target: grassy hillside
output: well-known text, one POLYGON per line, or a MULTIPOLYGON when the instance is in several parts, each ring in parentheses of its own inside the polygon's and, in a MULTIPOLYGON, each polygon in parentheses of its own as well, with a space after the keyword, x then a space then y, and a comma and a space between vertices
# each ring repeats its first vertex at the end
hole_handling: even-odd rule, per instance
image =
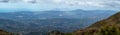
POLYGON ((119 26, 120 22, 120 12, 112 16, 107 19, 97 22, 89 27, 89 28, 93 27, 98 28, 107 24, 118 24, 119 26))
POLYGON ((16 34, 8 32, 1 30, 0 31, 0 35, 19 35, 17 34, 16 34))
MULTIPOLYGON (((120 12, 117 13, 108 18, 104 20, 99 21, 88 27, 84 29, 78 30, 74 31, 76 32, 68 33, 61 33, 64 35, 120 35, 120 12)), ((54 32, 50 34, 58 35, 62 35, 55 32, 54 32)))
POLYGON ((74 35, 120 35, 120 12, 118 13, 114 15, 113 15, 107 19, 97 22, 89 27, 85 29, 79 30, 76 31, 74 35))

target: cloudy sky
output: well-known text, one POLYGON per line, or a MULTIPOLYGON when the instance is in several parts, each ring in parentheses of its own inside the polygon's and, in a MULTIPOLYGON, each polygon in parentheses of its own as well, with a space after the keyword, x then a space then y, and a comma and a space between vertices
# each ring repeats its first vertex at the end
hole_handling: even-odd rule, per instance
POLYGON ((0 0, 0 9, 5 9, 18 10, 32 10, 37 11, 50 10, 71 10, 78 9, 91 10, 120 10, 120 0, 11 0, 7 3, 2 0, 0 0), (34 2, 36 3, 33 3, 34 2))

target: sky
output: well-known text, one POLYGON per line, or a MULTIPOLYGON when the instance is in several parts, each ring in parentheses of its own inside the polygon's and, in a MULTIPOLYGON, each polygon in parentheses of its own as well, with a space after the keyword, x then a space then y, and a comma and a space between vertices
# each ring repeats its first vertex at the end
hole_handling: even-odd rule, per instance
POLYGON ((5 9, 10 10, 17 10, 15 11, 20 10, 25 10, 38 11, 52 10, 73 10, 77 9, 90 10, 120 10, 120 0, 9 0, 9 2, 3 2, 6 0, 0 0, 0 10, 7 10, 5 9))

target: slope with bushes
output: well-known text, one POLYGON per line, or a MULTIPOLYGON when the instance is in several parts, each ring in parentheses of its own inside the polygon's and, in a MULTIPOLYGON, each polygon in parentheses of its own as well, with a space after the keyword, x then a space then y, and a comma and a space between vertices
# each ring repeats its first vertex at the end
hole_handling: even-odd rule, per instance
MULTIPOLYGON (((116 13, 118 14, 113 15, 110 17, 106 19, 99 21, 94 24, 93 24, 90 26, 84 29, 78 30, 74 31, 76 32, 68 33, 62 33, 65 35, 120 35, 120 12, 116 13)), ((61 34, 54 33, 54 34, 59 35, 61 34)), ((52 32, 51 34, 53 34, 52 32)))
POLYGON ((79 30, 76 31, 74 35, 120 35, 120 12, 112 16, 107 19, 97 22, 89 27, 85 29, 79 30))
POLYGON ((17 34, 16 34, 8 32, 1 30, 0 31, 0 35, 19 35, 17 34))

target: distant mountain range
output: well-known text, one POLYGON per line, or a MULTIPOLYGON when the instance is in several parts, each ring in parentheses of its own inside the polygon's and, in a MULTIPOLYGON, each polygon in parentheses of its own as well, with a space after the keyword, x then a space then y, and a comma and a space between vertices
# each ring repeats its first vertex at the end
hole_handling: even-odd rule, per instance
POLYGON ((117 13, 117 12, 109 10, 87 10, 89 11, 79 9, 78 10, 68 11, 58 11, 54 10, 46 11, 40 11, 36 12, 28 11, 12 12, 0 13, 0 29, 3 29, 8 31, 17 33, 28 34, 28 33, 30 34, 36 32, 42 32, 40 33, 45 34, 50 31, 54 30, 58 30, 62 32, 71 32, 76 30, 79 29, 87 27, 96 22, 104 19, 107 18, 112 15, 116 13, 117 13))
POLYGON ((115 13, 116 13, 116 11, 108 10, 87 10, 89 11, 79 9, 78 10, 68 11, 58 11, 54 10, 46 11, 32 11, 34 12, 30 11, 26 11, 14 12, 4 13, 0 13, 0 17, 2 18, 13 19, 44 19, 57 18, 79 18, 77 19, 82 18, 95 18, 108 17, 115 13))

